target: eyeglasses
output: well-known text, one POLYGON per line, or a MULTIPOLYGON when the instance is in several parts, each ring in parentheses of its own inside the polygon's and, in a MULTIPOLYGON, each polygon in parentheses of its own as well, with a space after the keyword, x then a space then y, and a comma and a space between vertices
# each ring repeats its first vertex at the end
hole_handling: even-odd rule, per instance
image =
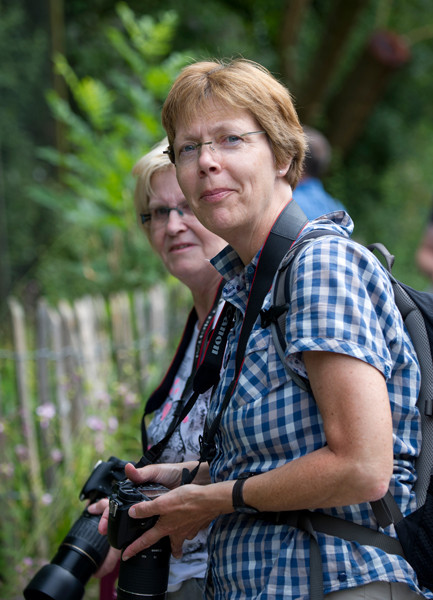
POLYGON ((159 228, 165 226, 168 222, 171 211, 176 211, 180 217, 186 220, 194 216, 194 214, 189 206, 187 202, 186 202, 174 207, 164 206, 163 205, 150 208, 148 213, 140 213, 141 223, 146 226, 150 225, 154 228, 159 228))
POLYGON ((191 163, 197 159, 200 154, 200 149, 204 146, 209 146, 212 151, 227 154, 234 151, 242 149, 246 143, 243 137, 255 134, 265 134, 265 131, 256 131, 239 134, 222 134, 215 140, 198 143, 191 142, 184 144, 176 152, 171 144, 163 153, 168 155, 171 162, 178 165, 185 165, 191 163))

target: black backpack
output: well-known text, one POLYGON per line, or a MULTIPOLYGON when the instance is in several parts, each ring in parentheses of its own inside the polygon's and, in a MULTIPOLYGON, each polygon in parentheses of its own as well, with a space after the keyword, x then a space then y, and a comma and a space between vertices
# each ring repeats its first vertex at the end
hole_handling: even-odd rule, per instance
MULTIPOLYGON (((397 532, 398 540, 380 532, 337 518, 322 514, 316 521, 313 512, 311 522, 314 530, 368 545, 377 546, 388 552, 404 556, 414 569, 421 585, 433 590, 433 370, 433 294, 416 290, 395 279, 391 272, 395 257, 381 244, 372 244, 367 248, 380 252, 385 261, 394 292, 396 304, 400 312, 415 349, 421 369, 421 386, 417 404, 421 416, 422 438, 422 445, 420 454, 416 461, 416 467, 418 478, 414 487, 417 499, 417 509, 407 517, 403 516, 390 491, 379 501, 370 503, 380 526, 384 528, 393 523, 397 532)), ((266 311, 262 311, 262 326, 270 325, 273 338, 278 353, 289 374, 301 388, 311 391, 308 383, 290 369, 284 360, 285 338, 285 316, 290 303, 291 273, 294 260, 298 253, 310 239, 326 235, 340 235, 328 230, 316 230, 301 238, 290 250, 280 265, 274 280, 272 292, 272 306, 266 311)), ((320 583, 315 586, 312 580, 312 588, 320 589, 320 583)))

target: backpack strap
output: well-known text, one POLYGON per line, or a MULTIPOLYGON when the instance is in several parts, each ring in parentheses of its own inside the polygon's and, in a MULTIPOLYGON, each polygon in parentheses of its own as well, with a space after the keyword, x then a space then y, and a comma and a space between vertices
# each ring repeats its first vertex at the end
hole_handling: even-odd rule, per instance
POLYGON ((418 508, 424 505, 426 499, 431 477, 433 461, 433 313, 433 296, 430 292, 418 291, 397 280, 390 272, 390 268, 392 256, 382 244, 373 244, 367 247, 372 251, 376 250, 385 258, 394 292, 395 300, 412 341, 421 368, 421 384, 417 404, 421 419, 422 443, 422 450, 415 462, 417 474, 417 480, 414 485, 414 490, 416 494, 418 508))
POLYGON ((311 388, 308 379, 302 377, 298 374, 287 364, 285 356, 286 342, 286 313, 290 307, 291 295, 291 278, 292 270, 295 259, 300 252, 310 240, 327 235, 336 235, 342 237, 341 234, 323 229, 317 229, 307 234, 291 247, 284 260, 282 261, 274 279, 272 300, 269 309, 261 311, 261 324, 263 328, 270 326, 272 338, 277 352, 288 374, 295 383, 303 390, 311 393, 311 388))
MULTIPOLYGON (((286 338, 286 313, 290 306, 291 296, 291 278, 294 262, 300 251, 312 240, 320 237, 329 236, 347 238, 340 233, 326 229, 317 229, 303 236, 290 250, 277 273, 274 283, 272 303, 270 309, 266 311, 268 319, 265 323, 270 324, 272 337, 278 354, 288 374, 300 388, 312 394, 311 387, 308 380, 303 378, 292 370, 285 360, 286 338)), ((384 498, 370 503, 376 519, 381 527, 385 528, 391 524, 399 522, 403 516, 389 489, 384 498)), ((376 248, 382 253, 386 261, 388 269, 392 268, 394 258, 382 244, 373 244, 368 248, 373 252, 376 248)), ((343 528, 346 521, 340 518, 343 528)))

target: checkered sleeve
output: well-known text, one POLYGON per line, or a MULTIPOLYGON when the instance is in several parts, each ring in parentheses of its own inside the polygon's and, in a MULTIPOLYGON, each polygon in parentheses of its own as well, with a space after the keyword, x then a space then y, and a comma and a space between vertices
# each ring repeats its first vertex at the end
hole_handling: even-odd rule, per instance
POLYGON ((320 350, 346 354, 367 362, 382 372, 387 380, 391 376, 392 364, 390 345, 397 337, 397 327, 401 325, 398 310, 390 300, 393 296, 390 281, 375 257, 366 249, 355 242, 342 238, 330 237, 313 241, 299 254, 292 269, 291 306, 287 319, 287 355, 296 354, 309 350, 320 350))

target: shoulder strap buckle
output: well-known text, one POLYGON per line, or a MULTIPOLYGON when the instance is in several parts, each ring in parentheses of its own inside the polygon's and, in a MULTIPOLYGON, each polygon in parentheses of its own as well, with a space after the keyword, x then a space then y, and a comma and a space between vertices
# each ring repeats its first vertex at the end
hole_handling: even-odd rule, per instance
POLYGON ((271 323, 276 323, 281 315, 289 309, 290 305, 291 304, 287 303, 282 305, 276 306, 271 306, 267 309, 260 309, 261 327, 264 328, 270 327, 271 323))

